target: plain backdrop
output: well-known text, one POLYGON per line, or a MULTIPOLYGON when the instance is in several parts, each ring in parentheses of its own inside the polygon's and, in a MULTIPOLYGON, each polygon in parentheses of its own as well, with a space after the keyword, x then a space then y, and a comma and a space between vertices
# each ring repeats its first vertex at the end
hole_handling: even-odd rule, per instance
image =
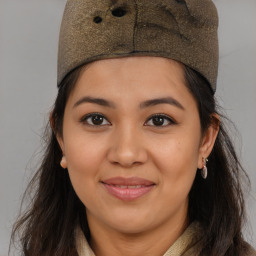
MULTIPOLYGON (((0 0, 0 256, 6 256, 9 242, 11 228, 19 209, 21 197, 29 178, 35 170, 36 165, 41 152, 41 136, 57 91, 56 86, 58 33, 65 2, 64 0, 0 0)), ((220 41, 220 62, 218 84, 216 96, 229 117, 235 123, 240 135, 231 131, 236 143, 237 150, 248 173, 252 184, 251 192, 246 196, 249 216, 249 224, 246 228, 246 236, 248 241, 256 247, 256 97, 256 0, 214 0, 219 11, 220 21, 219 37, 220 41)))

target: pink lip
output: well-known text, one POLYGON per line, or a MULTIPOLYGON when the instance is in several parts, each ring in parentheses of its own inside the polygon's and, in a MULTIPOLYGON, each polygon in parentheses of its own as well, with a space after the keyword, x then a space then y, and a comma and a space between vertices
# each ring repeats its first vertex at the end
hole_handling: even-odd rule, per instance
POLYGON ((112 178, 102 181, 102 183, 108 192, 112 195, 122 200, 129 201, 134 200, 146 194, 151 191, 155 184, 151 181, 142 178, 136 177, 127 178, 119 177, 114 177, 116 178, 112 178))

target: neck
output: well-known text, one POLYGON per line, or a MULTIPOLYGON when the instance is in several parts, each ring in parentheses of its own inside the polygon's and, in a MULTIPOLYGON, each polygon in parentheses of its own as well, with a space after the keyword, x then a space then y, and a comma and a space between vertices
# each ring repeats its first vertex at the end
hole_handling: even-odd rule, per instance
POLYGON ((139 233, 122 233, 116 230, 112 230, 97 223, 90 223, 91 237, 90 245, 96 256, 109 256, 111 251, 111 256, 131 256, 129 255, 137 256, 141 255, 148 256, 156 255, 157 256, 162 256, 168 249, 179 237, 184 231, 187 227, 189 222, 187 216, 178 216, 178 219, 173 220, 169 220, 156 228, 139 233))

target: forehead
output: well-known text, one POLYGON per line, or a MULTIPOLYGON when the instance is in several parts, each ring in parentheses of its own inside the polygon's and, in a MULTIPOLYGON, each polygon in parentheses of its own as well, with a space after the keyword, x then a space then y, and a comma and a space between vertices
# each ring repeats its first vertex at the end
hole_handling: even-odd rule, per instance
POLYGON ((87 65, 86 66, 85 71, 87 75, 93 72, 97 72, 103 75, 121 76, 124 75, 129 79, 136 78, 136 75, 144 75, 152 80, 155 76, 157 78, 160 76, 166 77, 167 73, 174 77, 181 79, 184 77, 183 72, 183 64, 174 60, 162 57, 140 56, 131 56, 129 57, 125 57, 110 59, 106 59, 95 61, 87 65))
POLYGON ((76 100, 80 97, 85 96, 95 96, 104 98, 107 97, 118 102, 125 98, 131 100, 131 103, 137 100, 146 100, 152 98, 171 96, 181 99, 189 104, 191 104, 194 100, 187 88, 184 76, 183 65, 176 61, 160 57, 124 57, 126 58, 107 59, 93 62, 85 66, 85 67, 82 71, 71 96, 71 101, 76 100))

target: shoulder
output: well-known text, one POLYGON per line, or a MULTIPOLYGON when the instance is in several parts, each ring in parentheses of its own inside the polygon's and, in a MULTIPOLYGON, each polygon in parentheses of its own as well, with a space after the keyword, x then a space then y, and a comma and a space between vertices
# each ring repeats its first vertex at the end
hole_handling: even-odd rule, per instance
POLYGON ((244 249, 244 254, 242 255, 247 256, 256 256, 256 252, 254 248, 248 244, 246 243, 244 246, 243 251, 244 249))

